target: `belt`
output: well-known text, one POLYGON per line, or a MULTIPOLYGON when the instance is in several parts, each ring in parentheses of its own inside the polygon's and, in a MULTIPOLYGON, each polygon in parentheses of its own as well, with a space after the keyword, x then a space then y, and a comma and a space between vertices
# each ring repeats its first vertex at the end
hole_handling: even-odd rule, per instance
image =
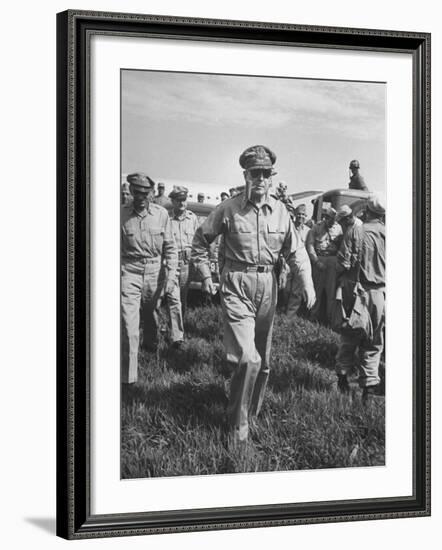
POLYGON ((225 263, 225 268, 230 271, 234 271, 251 272, 265 273, 272 272, 275 266, 273 264, 261 265, 254 265, 238 262, 228 261, 228 259, 225 263))
POLYGON ((190 249, 186 249, 184 250, 179 250, 178 253, 178 260, 183 261, 181 260, 186 260, 186 254, 187 250, 191 250, 190 249))
POLYGON ((162 257, 158 256, 153 258, 151 257, 149 258, 145 257, 123 257, 123 263, 132 263, 153 264, 157 264, 161 262, 161 258, 162 257))

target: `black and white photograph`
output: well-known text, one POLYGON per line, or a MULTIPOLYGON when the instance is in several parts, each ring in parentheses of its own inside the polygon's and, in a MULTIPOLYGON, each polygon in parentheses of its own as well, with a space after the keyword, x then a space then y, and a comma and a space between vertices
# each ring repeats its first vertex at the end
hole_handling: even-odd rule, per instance
POLYGON ((121 154, 120 193, 121 265, 121 357, 121 479, 385 466, 386 453, 385 400, 388 369, 385 358, 385 319, 388 294, 386 267, 386 187, 386 82, 316 79, 131 69, 121 69, 121 154))

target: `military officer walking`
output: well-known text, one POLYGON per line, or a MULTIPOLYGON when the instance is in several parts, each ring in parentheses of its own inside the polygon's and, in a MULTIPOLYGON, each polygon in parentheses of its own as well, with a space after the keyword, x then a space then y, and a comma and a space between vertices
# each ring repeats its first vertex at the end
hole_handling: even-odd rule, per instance
POLYGON ((285 257, 292 269, 297 270, 303 282, 303 289, 307 307, 311 307, 315 299, 308 258, 298 252, 303 246, 296 234, 288 212, 284 204, 269 194, 276 155, 265 146, 258 145, 249 148, 242 153, 239 160, 246 183, 244 192, 218 205, 197 230, 193 241, 192 260, 201 273, 203 280, 203 291, 214 292, 208 256, 209 246, 219 234, 223 236, 224 265, 220 282, 220 294, 224 325, 224 342, 228 361, 233 368, 228 407, 228 418, 231 431, 229 441, 235 446, 239 445, 243 448, 248 436, 249 417, 258 413, 262 404, 270 367, 271 340, 278 290, 274 268, 281 253, 285 257))
POLYGON ((172 231, 178 250, 178 261, 177 284, 166 294, 167 306, 168 306, 171 329, 171 339, 174 346, 178 347, 183 340, 183 319, 187 303, 187 298, 189 283, 189 272, 192 242, 195 232, 199 225, 198 219, 196 215, 187 209, 188 188, 180 186, 174 188, 169 195, 173 206, 170 216, 172 231))
POLYGON ((158 308, 160 296, 165 284, 166 292, 176 283, 177 251, 168 214, 164 208, 152 203, 154 183, 145 173, 135 173, 127 176, 134 203, 122 209, 121 224, 121 311, 122 315, 121 326, 122 335, 121 354, 122 383, 133 383, 137 381, 140 316, 141 311, 143 330, 143 347, 150 352, 156 349, 158 334, 158 308))

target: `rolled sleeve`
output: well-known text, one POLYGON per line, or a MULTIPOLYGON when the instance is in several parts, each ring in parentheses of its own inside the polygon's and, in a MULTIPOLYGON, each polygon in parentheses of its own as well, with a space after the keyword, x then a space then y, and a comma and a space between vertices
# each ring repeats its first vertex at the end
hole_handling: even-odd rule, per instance
POLYGON ((194 236, 192 244, 191 260, 196 269, 200 272, 202 278, 206 279, 211 277, 210 263, 209 258, 209 248, 211 243, 215 240, 217 236, 223 233, 225 227, 224 210, 221 205, 215 209, 197 229, 194 236))

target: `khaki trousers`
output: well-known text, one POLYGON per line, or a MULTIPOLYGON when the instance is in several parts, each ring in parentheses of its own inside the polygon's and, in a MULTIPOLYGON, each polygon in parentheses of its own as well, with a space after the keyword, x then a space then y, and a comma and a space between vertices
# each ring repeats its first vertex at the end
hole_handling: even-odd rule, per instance
POLYGON ((273 272, 254 272, 230 271, 226 268, 222 273, 220 292, 224 326, 224 341, 228 362, 232 365, 234 370, 231 380, 228 407, 228 420, 236 435, 241 440, 247 439, 249 416, 258 414, 262 404, 268 378, 272 331, 277 299, 277 282, 273 272))
POLYGON ((166 294, 166 301, 169 315, 170 327, 170 337, 172 342, 182 341, 184 337, 183 319, 187 305, 187 298, 189 283, 189 264, 180 260, 179 265, 177 279, 177 283, 174 287, 173 291, 166 294))
POLYGON ((330 325, 331 323, 336 294, 336 270, 337 260, 336 256, 320 256, 319 259, 326 267, 322 272, 316 265, 312 264, 312 275, 316 296, 316 302, 311 311, 312 317, 318 321, 326 325, 330 325))
POLYGON ((164 283, 164 270, 159 259, 147 260, 147 263, 140 262, 126 263, 122 265, 121 286, 121 378, 123 383, 132 383, 137 381, 140 320, 140 312, 143 329, 143 347, 148 347, 156 345, 158 337, 158 312, 159 302, 164 283))
POLYGON ((384 343, 385 305, 385 297, 384 290, 367 290, 367 305, 372 323, 373 329, 373 338, 369 341, 358 332, 347 331, 341 335, 341 340, 336 360, 336 372, 340 375, 347 375, 352 369, 355 363, 355 353, 358 352, 359 358, 359 386, 364 387, 376 385, 380 382, 379 373, 379 365, 384 343))

